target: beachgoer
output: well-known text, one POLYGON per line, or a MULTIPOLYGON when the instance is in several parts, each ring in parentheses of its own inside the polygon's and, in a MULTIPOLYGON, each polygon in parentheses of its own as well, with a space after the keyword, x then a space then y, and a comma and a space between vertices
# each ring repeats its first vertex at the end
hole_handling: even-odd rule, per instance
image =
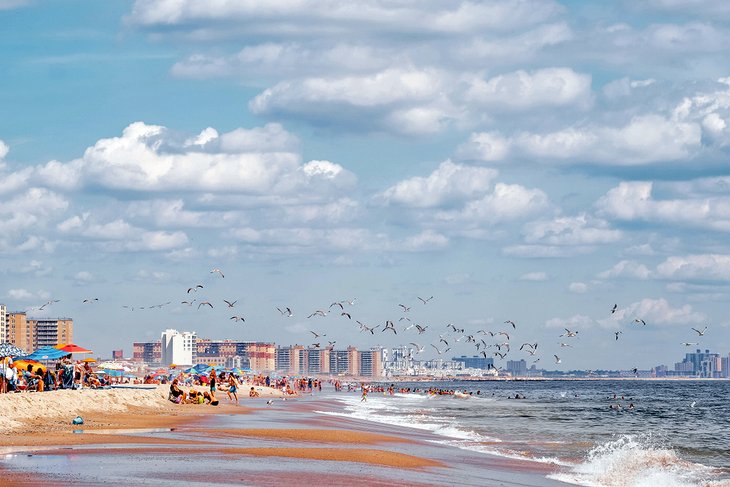
POLYGON ((216 389, 217 376, 216 373, 215 369, 214 369, 210 371, 209 382, 210 391, 211 395, 215 395, 216 389))
POLYGON ((179 404, 184 402, 185 393, 178 385, 178 380, 174 379, 171 384, 169 394, 168 399, 173 402, 179 404))
POLYGON ((367 398, 368 388, 363 386, 362 389, 361 403, 362 402, 366 402, 367 400, 367 398))
POLYGON ((238 403, 237 390, 238 386, 238 382, 233 374, 229 374, 228 380, 229 386, 227 393, 229 400, 231 399, 231 394, 235 398, 235 402, 238 403))
POLYGON ((260 395, 258 391, 257 392, 253 386, 250 388, 249 395, 251 397, 259 397, 260 395))

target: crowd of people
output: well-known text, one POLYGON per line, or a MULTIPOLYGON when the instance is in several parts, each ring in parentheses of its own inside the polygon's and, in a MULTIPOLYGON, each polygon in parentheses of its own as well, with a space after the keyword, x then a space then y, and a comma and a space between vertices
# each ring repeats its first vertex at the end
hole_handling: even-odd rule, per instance
POLYGON ((103 374, 95 373, 89 363, 81 360, 73 361, 71 353, 58 360, 53 368, 36 363, 27 363, 23 361, 15 361, 10 357, 0 357, 0 393, 28 391, 40 392, 61 389, 99 388, 110 384, 113 379, 103 374))

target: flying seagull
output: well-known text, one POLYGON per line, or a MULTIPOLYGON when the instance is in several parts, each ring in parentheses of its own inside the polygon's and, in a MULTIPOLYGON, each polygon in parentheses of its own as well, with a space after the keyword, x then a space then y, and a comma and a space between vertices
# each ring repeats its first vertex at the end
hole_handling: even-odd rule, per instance
POLYGON ((245 321, 244 317, 235 315, 237 316, 233 316, 229 319, 233 320, 237 321, 235 322, 242 321, 246 322, 245 321))
POLYGON ((417 350, 416 353, 421 353, 424 351, 424 347, 414 342, 410 342, 409 344, 414 346, 416 349, 417 350))
POLYGON ((349 319, 351 319, 351 315, 348 313, 343 311, 341 314, 341 316, 345 316, 349 319))
POLYGON ((202 289, 203 287, 203 286, 199 284, 193 287, 188 288, 187 293, 188 293, 192 292, 190 291, 197 292, 198 289, 202 289))
POLYGON ((211 308, 213 308, 213 306, 210 302, 206 301, 201 301, 203 302, 199 302, 198 307, 197 309, 201 309, 199 308, 204 305, 208 305, 211 308))
POLYGON ((633 320, 635 321, 633 322, 640 324, 644 326, 646 325, 646 323, 643 319, 637 318, 633 320))
POLYGON ((566 337, 576 337, 578 333, 578 331, 572 331, 566 328, 565 329, 566 331, 567 332, 559 336, 561 337, 565 336, 566 337))
POLYGON ((224 299, 223 301, 226 303, 229 308, 233 308, 234 306, 237 302, 237 300, 235 301, 230 302, 230 301, 224 299))
POLYGON ((84 298, 83 303, 91 303, 99 301, 99 299, 97 298, 91 298, 87 299, 85 299, 84 298))
POLYGON ((210 273, 217 273, 223 278, 225 277, 221 270, 219 268, 215 268, 211 270, 210 273))
POLYGON ((695 328, 690 328, 699 334, 697 335, 699 336, 704 336, 705 333, 708 327, 706 325, 702 331, 701 331, 695 328))
POLYGON ((310 318, 314 316, 322 316, 322 317, 326 316, 328 312, 323 310, 316 310, 316 311, 310 314, 307 318, 310 318))
POLYGON ((513 329, 516 329, 516 324, 511 320, 507 320, 503 323, 507 324, 511 324, 513 327, 513 329))
POLYGON ((555 361, 556 364, 560 364, 562 362, 560 358, 556 355, 554 355, 555 361))
POLYGON ((403 312, 409 312, 411 308, 407 306, 402 304, 399 304, 397 305, 403 309, 403 312))
POLYGON ((622 331, 617 331, 613 333, 615 334, 615 337, 616 342, 619 338, 619 334, 622 334, 622 331))
POLYGON ((618 307, 615 303, 611 311, 611 314, 613 314, 617 311, 618 307))
POLYGON ((314 338, 317 338, 326 336, 326 334, 319 334, 315 332, 310 330, 310 334, 311 332, 314 336, 314 338))
POLYGON ((429 301, 433 299, 433 296, 431 296, 428 298, 424 299, 419 296, 418 299, 423 302, 424 305, 428 303, 429 301))
POLYGON ((282 316, 286 315, 288 317, 292 317, 293 315, 293 314, 290 308, 288 307, 285 308, 285 310, 283 310, 277 307, 276 309, 282 314, 282 316))
POLYGON ((387 330, 389 330, 393 331, 394 334, 397 334, 397 332, 392 321, 388 320, 387 319, 385 326, 381 332, 383 332, 387 330))

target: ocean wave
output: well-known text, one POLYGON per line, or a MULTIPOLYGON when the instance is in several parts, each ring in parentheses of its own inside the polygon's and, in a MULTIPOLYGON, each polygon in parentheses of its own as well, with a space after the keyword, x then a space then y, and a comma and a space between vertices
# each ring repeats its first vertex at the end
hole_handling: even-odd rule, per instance
POLYGON ((549 478, 569 483, 592 487, 701 487, 710 486, 717 487, 730 485, 724 481, 716 479, 718 471, 709 467, 681 459, 673 449, 662 446, 649 435, 623 435, 595 447, 588 452, 584 461, 572 467, 570 471, 548 475, 549 478))

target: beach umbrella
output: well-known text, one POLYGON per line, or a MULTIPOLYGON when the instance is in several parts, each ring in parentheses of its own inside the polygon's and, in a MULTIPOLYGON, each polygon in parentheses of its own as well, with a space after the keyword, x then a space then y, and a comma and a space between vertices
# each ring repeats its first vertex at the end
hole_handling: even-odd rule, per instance
POLYGON ((20 357, 21 359, 42 360, 51 360, 58 359, 69 354, 65 352, 54 347, 43 347, 36 350, 31 354, 20 357))
POLYGON ((14 361, 17 370, 21 373, 26 370, 28 365, 32 365, 34 373, 40 370, 45 371, 46 367, 38 361, 32 360, 22 359, 14 361))
POLYGON ((86 358, 81 361, 91 363, 96 362, 96 359, 92 358, 86 358))
POLYGON ((109 361, 98 363, 98 367, 105 369, 123 370, 124 369, 124 365, 122 364, 109 361))
POLYGON ((66 352, 67 353, 93 353, 92 351, 74 344, 60 344, 55 347, 58 349, 66 352))
POLYGON ((8 342, 0 344, 0 356, 4 357, 11 356, 23 356, 27 354, 25 351, 14 345, 8 342))

